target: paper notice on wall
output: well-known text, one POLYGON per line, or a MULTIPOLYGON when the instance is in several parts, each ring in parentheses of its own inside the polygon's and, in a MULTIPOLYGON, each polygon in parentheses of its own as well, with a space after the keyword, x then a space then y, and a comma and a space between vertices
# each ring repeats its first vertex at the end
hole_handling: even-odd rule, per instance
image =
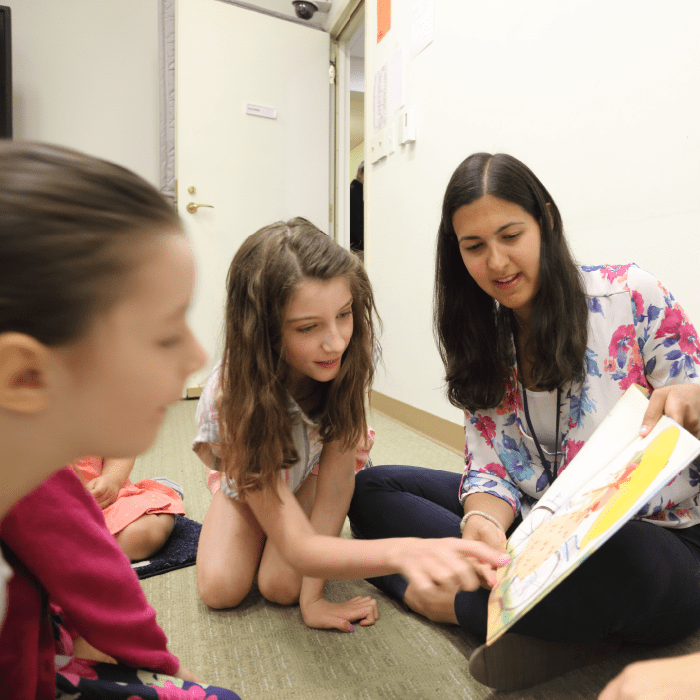
POLYGON ((397 110, 401 108, 405 104, 406 82, 406 70, 405 47, 402 42, 391 54, 389 65, 389 114, 393 114, 397 110))
POLYGON ((434 0, 414 0, 412 21, 411 25, 410 48, 410 53, 411 59, 415 57, 433 41, 434 35, 434 0))
POLYGON ((374 81, 373 102, 373 106, 374 128, 375 132, 384 128, 386 124, 387 114, 387 66, 386 64, 376 72, 374 81))

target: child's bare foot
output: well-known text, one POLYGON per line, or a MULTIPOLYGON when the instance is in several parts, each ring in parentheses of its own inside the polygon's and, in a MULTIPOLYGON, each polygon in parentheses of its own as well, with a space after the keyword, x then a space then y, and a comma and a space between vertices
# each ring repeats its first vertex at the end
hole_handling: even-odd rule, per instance
POLYGON ((457 586, 450 590, 446 590, 441 588, 433 590, 429 600, 423 593, 419 594, 416 593, 410 581, 404 595, 404 603, 412 610, 424 616, 432 621, 441 623, 458 624, 458 622, 454 608, 454 604, 455 596, 458 591, 457 586))

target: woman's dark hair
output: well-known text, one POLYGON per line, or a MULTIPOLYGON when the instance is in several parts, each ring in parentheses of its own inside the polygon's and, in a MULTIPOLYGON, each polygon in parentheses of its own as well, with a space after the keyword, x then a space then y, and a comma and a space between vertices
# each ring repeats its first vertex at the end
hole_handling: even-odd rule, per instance
POLYGON ((227 278, 226 335, 221 374, 219 417, 223 459, 227 476, 234 478, 239 494, 265 487, 273 488, 281 469, 290 469, 299 459, 292 437, 292 423, 285 384, 288 369, 282 345, 282 329, 286 311, 294 291, 305 280, 326 281, 341 276, 348 281, 352 297, 353 332, 336 378, 324 386, 323 406, 314 417, 319 423, 320 438, 325 443, 338 440, 346 450, 366 443, 365 398, 373 377, 372 354, 375 342, 373 316, 377 315, 371 286, 363 266, 356 256, 343 248, 304 218, 296 218, 264 227, 246 239, 233 258, 227 278))
POLYGON ((137 244, 154 235, 180 229, 177 216, 170 204, 146 181, 122 167, 75 151, 44 144, 0 141, 0 333, 11 331, 24 333, 49 346, 58 346, 80 339, 96 314, 106 310, 126 292, 124 277, 141 262, 136 253, 137 244))
POLYGON ((582 378, 587 340, 587 303, 580 273, 568 248, 559 211, 552 197, 530 169, 511 155, 478 153, 470 156, 458 166, 451 178, 444 197, 440 227, 438 232, 434 297, 434 331, 439 351, 445 367, 448 398, 453 405, 471 411, 496 407, 504 397, 506 379, 514 362, 512 334, 516 329, 513 311, 502 306, 479 287, 467 270, 461 257, 452 217, 460 208, 488 195, 519 205, 538 222, 541 232, 539 288, 533 300, 529 339, 525 351, 532 362, 531 377, 535 387, 550 391, 582 378))

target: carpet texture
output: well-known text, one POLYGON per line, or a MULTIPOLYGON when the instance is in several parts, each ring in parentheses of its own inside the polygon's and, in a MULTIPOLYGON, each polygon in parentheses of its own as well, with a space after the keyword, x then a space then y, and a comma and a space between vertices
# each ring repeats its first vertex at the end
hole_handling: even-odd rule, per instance
MULTIPOLYGON (((700 633, 670 647, 654 649, 626 649, 608 661, 573 672, 526 691, 494 692, 475 682, 468 673, 467 660, 478 643, 454 626, 434 624, 412 613, 364 581, 333 581, 326 583, 326 597, 338 601, 358 595, 369 595, 378 600, 380 618, 374 626, 361 628, 350 634, 305 628, 298 606, 284 607, 266 602, 254 588, 237 609, 218 611, 204 606, 197 593, 195 565, 143 580, 142 586, 168 637, 170 648, 187 668, 209 683, 234 689, 245 700, 480 700, 487 697, 502 700, 594 700, 608 681, 628 663, 636 660, 700 651, 700 633)), ((169 408, 167 419, 153 448, 137 461, 133 479, 165 475, 184 486, 186 517, 202 523, 211 497, 206 487, 203 465, 189 448, 194 431, 195 401, 182 401, 169 408)), ((374 412, 369 420, 377 434, 372 456, 374 464, 411 464, 461 472, 463 458, 374 412)), ((350 537, 347 521, 342 536, 350 537)))

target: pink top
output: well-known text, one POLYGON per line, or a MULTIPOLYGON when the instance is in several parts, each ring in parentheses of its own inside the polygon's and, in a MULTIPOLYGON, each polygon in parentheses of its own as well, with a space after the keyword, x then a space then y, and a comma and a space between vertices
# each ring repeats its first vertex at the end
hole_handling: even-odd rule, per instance
POLYGON ((0 524, 0 531, 9 561, 16 573, 9 585, 6 621, 0 633, 0 676, 4 697, 25 698, 44 697, 40 689, 52 688, 50 699, 54 697, 54 646, 46 611, 45 590, 62 610, 67 623, 97 649, 132 667, 148 668, 172 676, 179 668, 179 660, 167 650, 165 634, 156 622, 156 613, 148 603, 128 560, 108 530, 100 508, 83 486, 78 476, 69 467, 61 470, 13 507, 0 524))

